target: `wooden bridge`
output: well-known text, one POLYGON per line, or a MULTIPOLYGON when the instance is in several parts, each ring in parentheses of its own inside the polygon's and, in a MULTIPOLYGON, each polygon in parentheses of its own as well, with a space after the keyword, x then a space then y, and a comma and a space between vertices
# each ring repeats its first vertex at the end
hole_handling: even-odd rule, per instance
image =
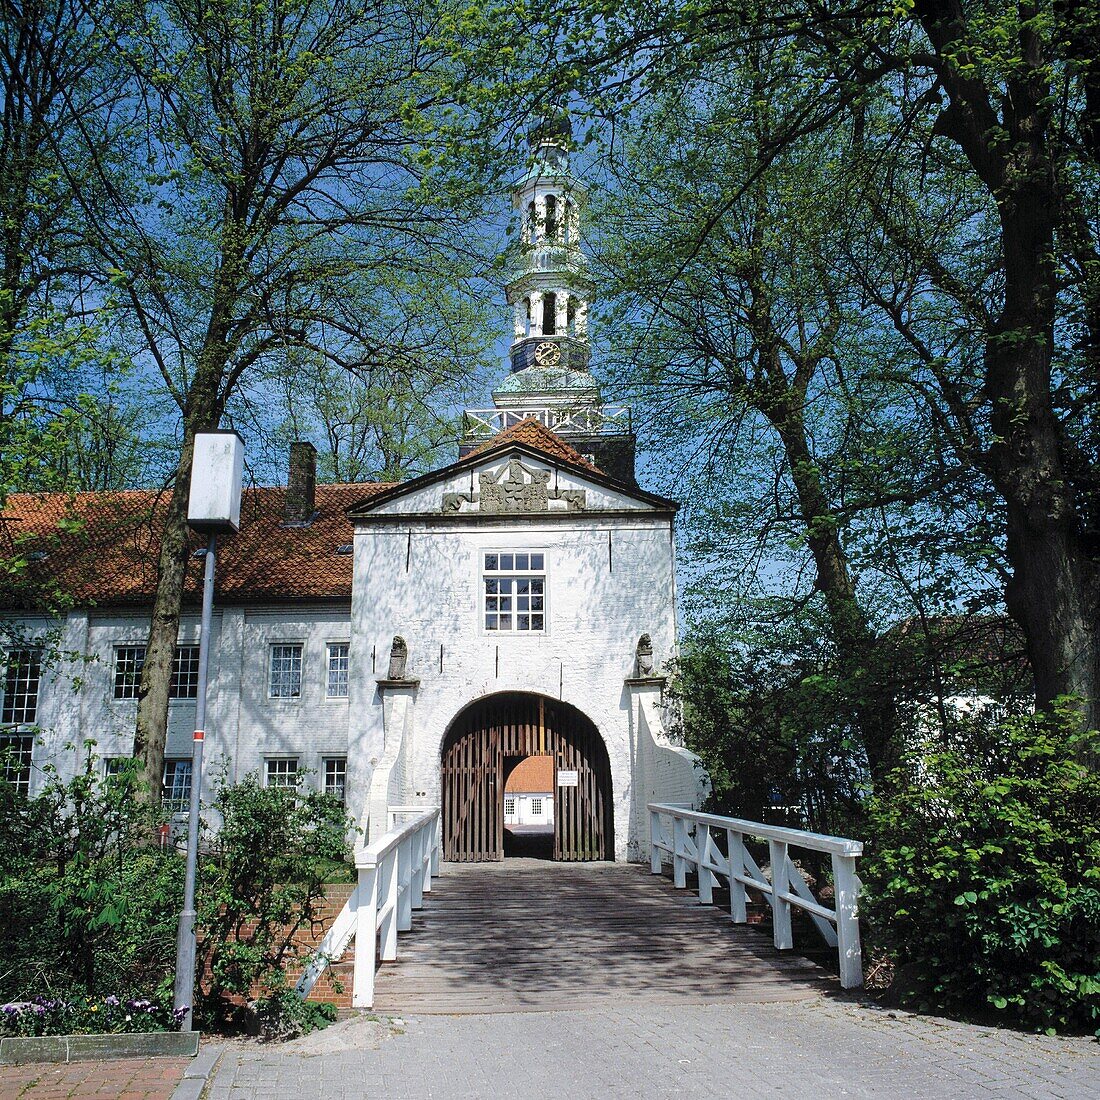
POLYGON ((728 914, 676 889, 665 879, 654 880, 645 866, 609 863, 560 863, 531 859, 512 859, 497 863, 447 865, 408 934, 401 937, 398 959, 380 968, 375 982, 374 1010, 394 1014, 507 1012, 588 1008, 626 997, 654 1003, 792 1000, 815 994, 828 985, 824 970, 805 959, 778 952, 760 929, 732 924, 728 914))
POLYGON ((440 865, 439 810, 393 811, 412 817, 358 854, 359 883, 297 987, 304 997, 322 970, 356 938, 352 1005, 392 1014, 450 1014, 578 1009, 626 999, 661 1004, 799 1000, 838 986, 837 978, 817 963, 792 953, 792 908, 804 911, 839 957, 841 985, 861 984, 854 861, 863 849, 858 842, 697 813, 679 807, 652 806, 650 866, 607 862, 563 863, 532 859, 440 865), (815 898, 787 851, 792 845, 832 855, 836 902, 832 909, 815 898), (773 936, 747 923, 749 891, 766 901, 773 936), (768 843, 770 875, 765 876, 750 851, 746 835, 768 843), (661 874, 664 856, 671 856, 672 880, 661 874), (690 870, 699 892, 685 889, 690 870), (373 944, 361 932, 374 931, 373 944))

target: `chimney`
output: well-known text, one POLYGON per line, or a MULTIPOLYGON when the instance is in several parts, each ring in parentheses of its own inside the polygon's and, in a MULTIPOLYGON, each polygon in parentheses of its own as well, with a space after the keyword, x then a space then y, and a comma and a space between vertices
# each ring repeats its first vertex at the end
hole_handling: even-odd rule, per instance
POLYGON ((290 444, 288 484, 286 495, 284 520, 285 524, 304 525, 311 521, 315 513, 316 450, 310 442, 299 441, 290 444))

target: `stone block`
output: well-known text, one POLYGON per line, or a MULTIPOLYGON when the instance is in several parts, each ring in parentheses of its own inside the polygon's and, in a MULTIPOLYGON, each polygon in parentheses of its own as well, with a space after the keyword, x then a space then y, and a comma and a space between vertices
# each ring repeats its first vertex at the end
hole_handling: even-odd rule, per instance
POLYGON ((134 1057, 179 1056, 193 1057, 198 1053, 199 1032, 150 1032, 130 1034, 50 1036, 38 1037, 11 1037, 0 1040, 0 1064, 62 1063, 86 1060, 105 1060, 134 1057))

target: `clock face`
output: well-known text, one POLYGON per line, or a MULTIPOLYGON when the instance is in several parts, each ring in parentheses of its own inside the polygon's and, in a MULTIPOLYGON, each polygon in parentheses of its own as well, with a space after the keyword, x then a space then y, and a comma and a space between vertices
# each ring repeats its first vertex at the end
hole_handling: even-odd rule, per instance
POLYGON ((535 347, 534 354, 535 363, 541 366, 552 366, 557 365, 561 358, 561 352, 560 348, 556 343, 548 342, 542 342, 535 347))

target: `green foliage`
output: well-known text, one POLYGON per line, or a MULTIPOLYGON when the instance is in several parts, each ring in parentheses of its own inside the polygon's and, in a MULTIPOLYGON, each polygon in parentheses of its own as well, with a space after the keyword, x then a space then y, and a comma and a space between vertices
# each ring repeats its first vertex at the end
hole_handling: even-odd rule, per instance
POLYGON ((171 972, 177 919, 182 897, 183 865, 174 852, 163 853, 148 846, 153 824, 134 798, 129 776, 100 778, 90 744, 81 771, 68 782, 51 772, 40 794, 27 800, 0 778, 0 971, 0 998, 12 1000, 42 995, 149 997, 171 972))
MULTIPOLYGON (((782 654, 751 651, 715 631, 700 631, 683 647, 671 688, 686 745, 701 756, 713 783, 711 806, 713 811, 838 834, 860 831, 862 798, 868 786, 868 777, 852 727, 847 702, 832 673, 805 648, 791 661, 789 649, 782 654)), ((787 631, 787 646, 796 644, 787 631)))
POLYGON ((995 1011, 1015 1021, 1043 1029, 1100 1030, 1100 774, 1095 767, 1100 734, 1080 731, 1070 707, 1055 714, 1009 719, 989 729, 972 722, 938 752, 913 756, 895 789, 870 802, 871 844, 862 868, 865 906, 875 938, 897 961, 899 990, 917 1006, 966 1016, 995 1011))
POLYGON ((283 985, 272 990, 263 997, 253 1003, 256 1027, 263 1038, 270 1040, 289 1039, 321 1029, 334 1022, 337 1017, 337 1009, 333 1003, 304 1001, 290 988, 283 985))
POLYGON ((349 859, 348 837, 351 827, 342 804, 319 792, 266 787, 250 776, 236 786, 220 781, 213 807, 222 820, 201 868, 198 911, 200 975, 202 1010, 213 1021, 224 1024, 240 1021, 242 1005, 254 998, 257 1022, 272 1035, 301 1024, 305 1018, 292 1016, 294 993, 287 990, 285 972, 301 956, 297 934, 317 923, 333 863, 349 859))
POLYGON ((143 998, 122 999, 112 994, 99 998, 77 996, 70 1000, 39 997, 26 1001, 0 1005, 0 1035, 37 1036, 89 1033, 100 1034, 117 1034, 177 1030, 184 1010, 173 1010, 170 991, 165 990, 154 1000, 143 998))

